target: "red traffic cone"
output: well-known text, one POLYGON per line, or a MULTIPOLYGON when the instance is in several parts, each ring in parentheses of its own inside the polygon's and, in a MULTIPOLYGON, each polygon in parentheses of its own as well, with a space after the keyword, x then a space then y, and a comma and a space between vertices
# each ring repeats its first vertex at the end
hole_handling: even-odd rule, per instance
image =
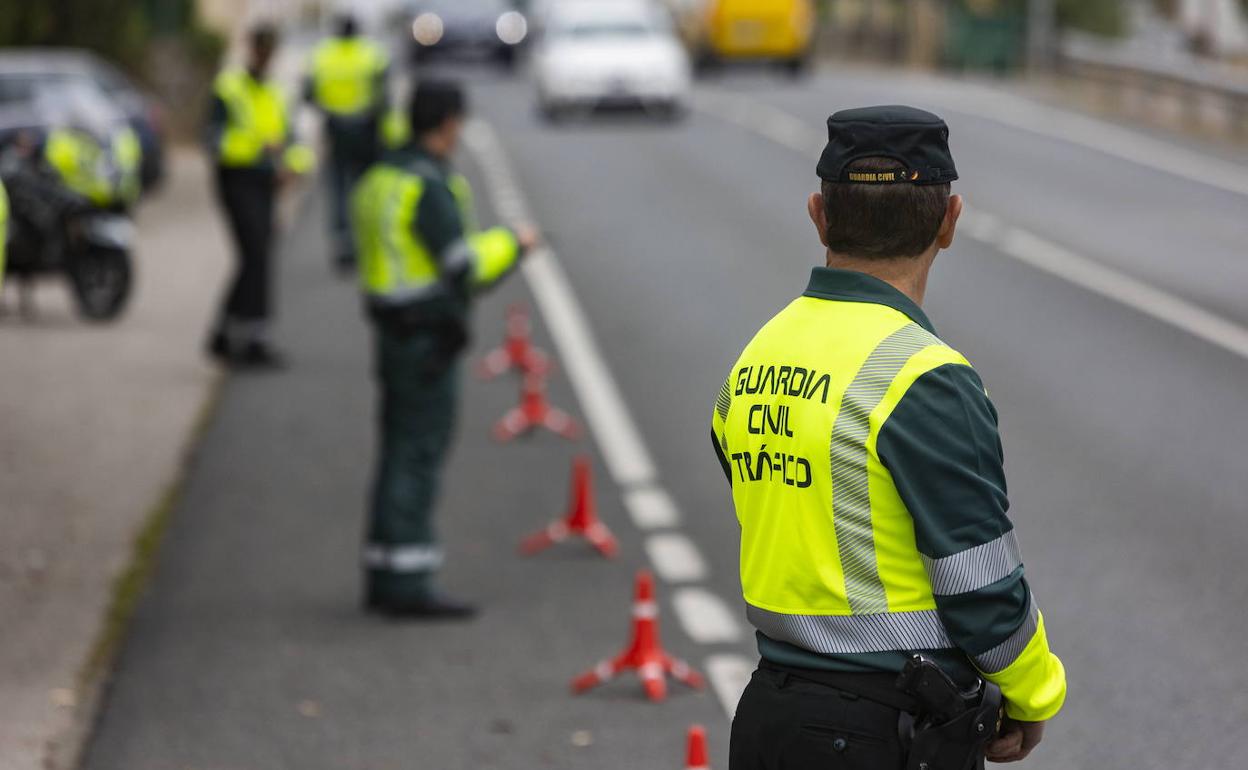
POLYGON ((658 606, 655 600, 653 578, 649 571, 643 569, 637 573, 633 613, 632 638, 626 650, 614 659, 601 661, 593 669, 575 678, 572 683, 573 692, 579 694, 608 681, 624 670, 636 670, 642 682, 645 693, 651 701, 662 701, 666 696, 666 675, 670 676, 692 688, 699 689, 705 685, 702 677, 684 662, 670 656, 661 647, 658 625, 658 606))
POLYGON ((510 306, 507 311, 506 330, 503 344, 488 353, 479 363, 478 374, 484 379, 493 379, 513 369, 517 369, 525 373, 543 373, 549 370, 549 358, 545 353, 531 344, 531 324, 529 314, 524 305, 518 303, 510 306))
POLYGON ((581 432, 579 424, 570 415, 550 405, 545 395, 545 379, 541 373, 529 372, 523 379, 521 389, 521 403, 509 411, 496 423, 493 431, 495 439, 501 442, 508 441, 537 427, 542 427, 571 440, 578 438, 581 432))
POLYGON ((687 754, 685 770, 710 770, 705 730, 701 725, 693 725, 688 729, 687 754))
POLYGON ((597 517, 595 500, 592 488, 591 464, 587 456, 581 455, 574 460, 572 486, 568 513, 564 518, 551 523, 545 529, 526 538, 520 545, 521 553, 532 555, 566 539, 570 536, 578 536, 588 540, 603 556, 614 557, 618 549, 617 541, 605 525, 597 517))

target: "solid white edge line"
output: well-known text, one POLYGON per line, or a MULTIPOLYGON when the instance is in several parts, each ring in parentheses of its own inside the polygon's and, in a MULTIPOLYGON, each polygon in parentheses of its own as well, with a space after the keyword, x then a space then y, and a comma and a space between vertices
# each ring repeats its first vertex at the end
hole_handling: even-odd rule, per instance
POLYGON ((982 109, 978 103, 967 100, 966 94, 954 95, 961 103, 951 109, 1035 135, 1067 142, 1180 178, 1235 194, 1248 196, 1248 171, 1234 161, 1220 159, 1094 118, 1037 103, 978 85, 978 97, 992 102, 993 110, 982 109))
POLYGON ((648 536, 644 542, 644 548, 659 577, 669 583, 685 583, 702 581, 708 573, 705 562, 697 548, 687 536, 678 532, 665 532, 648 536))
MULTIPOLYGON (((606 363, 601 356, 588 321, 554 253, 548 248, 540 248, 526 257, 521 268, 539 307, 608 469, 617 484, 627 486, 649 482, 655 477, 654 464, 606 363)), ((514 223, 532 221, 508 160, 493 129, 478 119, 470 123, 465 135, 466 144, 477 157, 482 174, 486 177, 496 213, 504 220, 514 223)))
POLYGON ((731 720, 734 715, 738 704, 755 668, 755 663, 743 655, 735 654, 716 654, 708 657, 704 663, 709 681, 725 712, 731 720))
POLYGON ((694 642, 707 645, 731 643, 739 641, 741 637, 741 626, 726 603, 717 595, 704 588, 691 586, 680 588, 673 592, 672 601, 675 613, 685 632, 694 642))
POLYGON ((635 526, 642 530, 646 530, 677 527, 680 522, 679 512, 674 502, 665 490, 656 486, 645 486, 626 490, 624 498, 626 507, 635 526))
MULTIPOLYGON (((1115 269, 1081 256, 1055 243, 1024 229, 1003 224, 996 216, 968 208, 961 226, 962 232, 977 241, 993 246, 1009 257, 1151 317, 1243 358, 1248 358, 1248 328, 1227 319, 1115 269)), ((700 109, 796 150, 806 152, 805 142, 786 142, 776 137, 783 132, 762 127, 778 113, 785 115, 785 121, 792 119, 791 115, 764 103, 756 110, 725 108, 724 102, 745 97, 702 97, 694 102, 700 109)))

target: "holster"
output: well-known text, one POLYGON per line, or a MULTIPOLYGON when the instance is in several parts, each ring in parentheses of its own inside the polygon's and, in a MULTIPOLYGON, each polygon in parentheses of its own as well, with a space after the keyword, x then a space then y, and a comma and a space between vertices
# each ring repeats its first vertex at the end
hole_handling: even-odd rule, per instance
POLYGON ((372 320, 394 336, 405 339, 418 335, 427 335, 434 340, 431 353, 430 368, 439 369, 449 367, 454 360, 469 344, 470 336, 466 314, 443 301, 412 303, 388 307, 371 305, 367 309, 372 320))
POLYGON ((1002 696, 999 687, 984 680, 980 685, 978 704, 969 704, 965 711, 943 722, 932 723, 919 716, 911 732, 905 768, 909 770, 982 770, 984 763, 984 748, 998 733, 1002 716, 1002 696))

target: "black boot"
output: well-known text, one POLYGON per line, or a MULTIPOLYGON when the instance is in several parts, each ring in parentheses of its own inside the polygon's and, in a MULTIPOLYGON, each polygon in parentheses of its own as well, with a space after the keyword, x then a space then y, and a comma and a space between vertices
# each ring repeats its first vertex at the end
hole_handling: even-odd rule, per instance
POLYGON ((391 618, 403 620, 469 620, 476 616, 478 609, 473 605, 456 600, 436 592, 431 592, 422 596, 399 600, 370 596, 368 600, 369 609, 391 618))
POLYGON ((269 343, 258 341, 249 342, 237 355, 231 357, 230 362, 236 368, 254 370, 276 370, 285 368, 287 364, 287 358, 269 343))

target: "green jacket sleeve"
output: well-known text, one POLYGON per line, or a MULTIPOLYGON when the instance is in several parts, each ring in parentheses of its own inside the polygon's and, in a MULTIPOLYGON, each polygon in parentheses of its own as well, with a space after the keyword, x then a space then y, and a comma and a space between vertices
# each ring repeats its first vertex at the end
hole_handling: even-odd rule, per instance
POLYGON ((1063 704, 1067 686, 1062 662, 1050 651, 1042 616, 1027 583, 1014 529, 1007 515, 1008 501, 996 412, 973 368, 963 365, 943 365, 923 375, 913 384, 881 429, 877 449, 914 521, 917 545, 928 572, 940 616, 952 641, 965 653, 986 678, 1001 686, 1009 717, 1026 721, 1042 721, 1055 715, 1063 704))
POLYGON ((456 199, 448 186, 440 182, 429 182, 421 199, 415 225, 419 236, 435 257, 443 274, 455 278, 470 292, 481 291, 497 283, 514 269, 520 256, 519 246, 513 233, 505 228, 495 228, 472 234, 467 233, 456 199))
POLYGON ((731 486, 732 480, 731 467, 727 458, 726 422, 731 404, 732 397, 731 374, 723 384, 716 400, 715 408, 712 414, 711 441, 714 452, 731 486))

